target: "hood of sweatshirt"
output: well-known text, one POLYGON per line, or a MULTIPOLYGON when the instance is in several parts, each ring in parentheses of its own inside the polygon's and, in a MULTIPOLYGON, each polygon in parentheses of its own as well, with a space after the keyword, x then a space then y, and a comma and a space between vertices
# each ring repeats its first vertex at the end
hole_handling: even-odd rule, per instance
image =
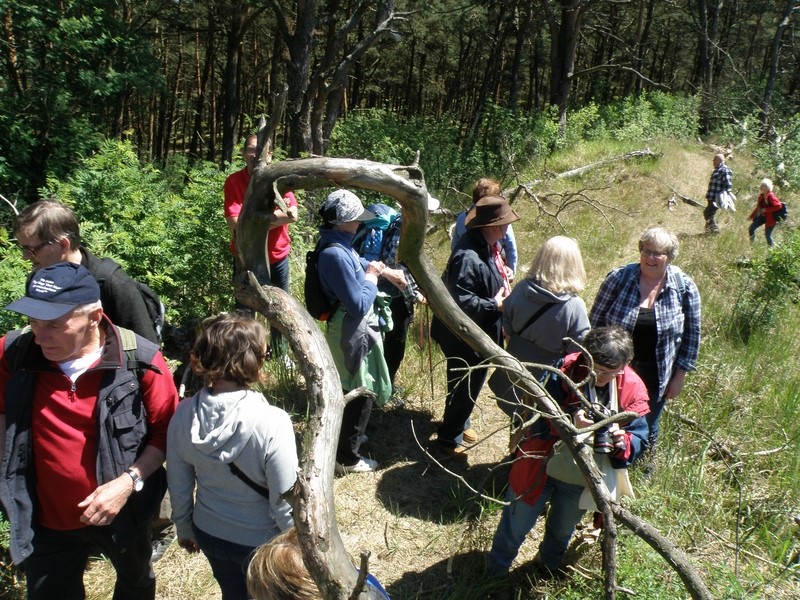
POLYGON ((565 302, 569 300, 573 295, 569 293, 564 293, 556 294, 542 287, 533 279, 527 278, 518 285, 524 286, 523 289, 525 299, 538 304, 565 302))
POLYGON ((246 415, 246 405, 253 401, 252 396, 258 396, 263 403, 267 402, 260 393, 249 390, 212 394, 208 388, 204 387, 194 400, 191 430, 191 440, 198 451, 217 457, 225 463, 235 460, 249 440, 253 431, 253 420, 246 415))

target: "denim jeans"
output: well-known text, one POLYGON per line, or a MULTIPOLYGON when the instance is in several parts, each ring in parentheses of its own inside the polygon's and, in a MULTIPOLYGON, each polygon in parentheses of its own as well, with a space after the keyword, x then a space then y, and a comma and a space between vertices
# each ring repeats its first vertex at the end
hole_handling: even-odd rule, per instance
POLYGON ((489 572, 502 575, 508 571, 527 535, 535 525, 547 502, 550 501, 550 509, 545 525, 545 535, 539 547, 539 556, 542 564, 552 571, 558 569, 566 551, 577 524, 586 511, 579 509, 579 499, 585 487, 563 482, 549 476, 541 494, 533 505, 528 504, 521 500, 515 500, 515 493, 509 488, 505 499, 511 503, 503 508, 501 520, 493 540, 488 562, 489 572))
MULTIPOLYGON (((270 264, 270 282, 272 286, 282 289, 288 293, 289 291, 289 257, 287 256, 278 261, 270 264)), ((286 355, 287 350, 287 344, 282 335, 274 327, 270 327, 270 346, 273 357, 286 355)))
POLYGON ((120 547, 113 541, 109 528, 89 526, 66 531, 48 529, 40 526, 36 527, 33 541, 34 551, 21 565, 26 575, 28 600, 83 600, 85 596, 83 576, 89 555, 98 548, 109 560, 117 573, 113 600, 151 600, 155 598, 155 577, 150 561, 152 551, 151 524, 141 527, 128 547, 120 547))
POLYGON ((651 401, 649 404, 650 408, 650 412, 645 416, 648 426, 649 431, 648 436, 648 447, 652 453, 655 451, 656 444, 659 436, 660 420, 661 415, 666 404, 666 400, 662 399, 655 402, 651 401))
POLYGON ((760 226, 765 225, 765 237, 769 247, 773 247, 772 233, 774 229, 774 226, 766 226, 766 219, 764 215, 757 214, 754 218, 752 223, 749 228, 749 237, 751 243, 755 241, 755 235, 756 231, 760 226))
POLYGON ((238 544, 207 534, 195 526, 194 530, 197 543, 209 562, 212 572, 222 591, 222 600, 248 600, 246 573, 252 554, 256 548, 238 544))

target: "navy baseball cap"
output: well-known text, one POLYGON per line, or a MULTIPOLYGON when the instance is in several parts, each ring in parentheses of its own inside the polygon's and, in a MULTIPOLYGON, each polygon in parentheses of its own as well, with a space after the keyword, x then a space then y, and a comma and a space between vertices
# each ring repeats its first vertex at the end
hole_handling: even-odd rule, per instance
POLYGON ((78 306, 94 303, 100 300, 100 288, 96 280, 86 268, 78 264, 63 262, 39 269, 30 281, 26 295, 5 307, 8 310, 19 313, 34 319, 48 321, 57 319, 65 315, 78 306))

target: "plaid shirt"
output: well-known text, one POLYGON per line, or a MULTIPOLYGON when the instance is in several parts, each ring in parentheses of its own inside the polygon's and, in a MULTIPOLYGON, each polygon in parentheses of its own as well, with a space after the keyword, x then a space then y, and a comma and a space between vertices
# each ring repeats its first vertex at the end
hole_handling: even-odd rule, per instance
POLYGON ((379 290, 388 294, 394 298, 401 294, 404 296, 407 305, 410 311, 416 302, 416 294, 419 289, 417 284, 411 273, 406 266, 397 260, 397 253, 400 241, 400 234, 402 227, 402 215, 398 215, 392 225, 385 231, 382 243, 380 259, 387 267, 401 269, 405 276, 407 285, 402 292, 395 287, 391 282, 381 278, 378 285, 379 290))
POLYGON ((705 197, 708 201, 712 202, 716 201, 719 194, 724 191, 730 192, 732 188, 732 172, 724 162, 715 168, 711 175, 707 192, 705 197))
MULTIPOLYGON (((668 264, 666 282, 654 305, 658 336, 655 349, 658 366, 659 390, 658 398, 662 399, 675 367, 688 372, 694 370, 699 351, 701 318, 701 301, 698 289, 694 281, 677 267, 668 264), (679 280, 675 273, 681 273, 685 289, 681 300, 679 280)), ((635 268, 620 267, 609 273, 601 285, 590 312, 590 320, 592 327, 619 325, 632 333, 638 317, 640 302, 639 280, 642 272, 637 263, 635 268)))

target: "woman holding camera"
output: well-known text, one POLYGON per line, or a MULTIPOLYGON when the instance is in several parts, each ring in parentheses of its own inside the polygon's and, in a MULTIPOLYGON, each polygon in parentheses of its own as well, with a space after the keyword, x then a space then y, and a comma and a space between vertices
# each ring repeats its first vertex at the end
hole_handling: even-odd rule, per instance
MULTIPOLYGON (((588 332, 584 342, 587 354, 575 353, 566 356, 561 368, 564 378, 552 378, 547 387, 549 393, 573 419, 577 428, 587 427, 611 412, 632 411, 640 416, 631 421, 611 424, 603 442, 599 433, 595 433, 595 453, 607 456, 613 469, 625 468, 636 460, 647 447, 647 426, 644 416, 648 411, 648 395, 643 382, 628 365, 633 355, 633 345, 630 335, 621 327, 602 327, 588 332), (582 394, 592 402, 593 410, 587 411, 572 386, 568 385, 566 378, 575 383, 589 382, 580 389, 582 394)), ((546 465, 554 460, 553 449, 560 436, 548 419, 538 419, 529 429, 519 447, 509 477, 509 486, 500 523, 494 537, 487 568, 494 574, 506 574, 526 537, 549 501, 550 507, 545 527, 545 533, 534 561, 541 576, 545 577, 556 572, 565 554, 576 525, 587 510, 581 506, 581 498, 586 488, 576 464, 567 482, 546 465)))
POLYGON ((701 300, 697 286, 691 278, 672 264, 678 253, 678 238, 663 228, 650 228, 643 233, 638 244, 640 256, 639 261, 611 271, 601 285, 589 315, 592 327, 620 325, 632 334, 635 360, 630 364, 647 386, 650 402, 650 411, 647 418, 649 433, 649 446, 652 454, 658 437, 660 416, 667 400, 677 397, 682 390, 686 373, 695 369, 700 344, 701 300))

